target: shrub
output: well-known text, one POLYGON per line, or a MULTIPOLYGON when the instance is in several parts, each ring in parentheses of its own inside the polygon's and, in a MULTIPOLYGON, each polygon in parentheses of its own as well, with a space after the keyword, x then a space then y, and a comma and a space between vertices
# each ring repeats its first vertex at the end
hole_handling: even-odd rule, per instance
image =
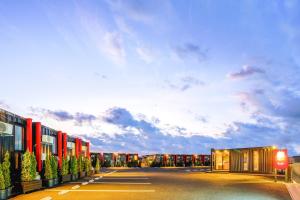
POLYGON ((84 161, 82 155, 80 155, 78 159, 78 172, 83 172, 84 171, 84 167, 85 163, 82 161, 84 161))
POLYGON ((68 160, 64 158, 62 161, 62 174, 63 176, 69 174, 69 161, 68 160))
POLYGON ((44 177, 49 180, 52 179, 53 179, 53 177, 51 165, 51 158, 48 154, 45 161, 45 168, 44 177))
POLYGON ((78 173, 78 168, 77 163, 78 165, 77 158, 74 156, 72 156, 71 159, 71 172, 74 176, 75 175, 78 173))
POLYGON ((98 173, 100 170, 100 165, 99 158, 97 158, 96 161, 95 169, 98 173))
POLYGON ((5 182, 3 174, 1 162, 0 164, 0 190, 4 190, 5 188, 5 182))
POLYGON ((36 159, 34 153, 30 153, 30 163, 31 161, 30 172, 31 180, 34 180, 36 178, 36 174, 37 164, 36 159))
POLYGON ((58 177, 58 173, 57 169, 58 167, 58 163, 56 157, 53 155, 52 155, 50 160, 51 166, 52 175, 53 179, 56 179, 58 177))
POLYGON ((22 158, 22 162, 21 166, 22 164, 21 175, 21 180, 24 181, 29 181, 33 180, 31 173, 32 169, 31 157, 31 153, 27 150, 24 154, 22 158))
POLYGON ((85 168, 88 176, 92 175, 91 174, 91 168, 92 168, 91 164, 91 160, 88 158, 86 158, 85 161, 85 168))
POLYGON ((8 151, 6 151, 3 164, 2 165, 3 176, 4 176, 5 187, 8 188, 11 186, 10 168, 10 155, 8 151))

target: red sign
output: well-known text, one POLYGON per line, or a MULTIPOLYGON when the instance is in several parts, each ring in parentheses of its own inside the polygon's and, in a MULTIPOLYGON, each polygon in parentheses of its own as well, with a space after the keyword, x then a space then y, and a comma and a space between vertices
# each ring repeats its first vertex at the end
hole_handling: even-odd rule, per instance
POLYGON ((274 157, 275 155, 274 162, 274 168, 279 169, 286 169, 288 166, 288 158, 287 149, 281 149, 283 150, 275 149, 274 152, 274 157))

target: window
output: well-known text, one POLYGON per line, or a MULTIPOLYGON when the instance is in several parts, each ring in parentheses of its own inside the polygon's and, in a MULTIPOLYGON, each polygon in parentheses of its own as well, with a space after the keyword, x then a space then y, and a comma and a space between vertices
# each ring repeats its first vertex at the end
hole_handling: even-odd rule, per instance
POLYGON ((57 154, 57 146, 56 137, 52 137, 53 139, 52 148, 52 152, 53 154, 57 154))
POLYGON ((24 147, 24 142, 23 144, 24 138, 24 130, 23 128, 19 126, 15 126, 15 150, 17 150, 22 151, 24 147))

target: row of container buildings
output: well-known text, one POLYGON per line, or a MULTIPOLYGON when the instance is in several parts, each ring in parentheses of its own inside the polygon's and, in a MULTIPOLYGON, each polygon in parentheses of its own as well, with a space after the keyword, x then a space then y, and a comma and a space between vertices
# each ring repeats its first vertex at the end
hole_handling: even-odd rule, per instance
POLYGON ((90 157, 90 147, 89 143, 79 138, 69 136, 67 133, 53 129, 44 125, 39 122, 33 122, 32 119, 19 116, 2 109, 0 109, 0 162, 2 162, 4 158, 4 154, 8 151, 10 153, 11 163, 11 170, 12 184, 20 182, 21 172, 21 162, 22 156, 25 152, 27 150, 35 155, 37 163, 37 170, 41 175, 45 166, 44 165, 47 155, 56 155, 58 162, 58 167, 61 168, 63 158, 69 158, 76 155, 77 159, 81 155, 84 157, 90 157))
POLYGON ((151 167, 183 167, 202 166, 210 166, 210 155, 194 154, 190 155, 186 154, 155 154, 153 155, 146 155, 141 157, 141 164, 142 166, 151 167))
POLYGON ((93 152, 92 151, 91 156, 92 165, 95 166, 97 158, 100 162, 100 165, 103 167, 136 167, 140 166, 140 162, 139 157, 137 153, 130 154, 126 153, 99 153, 93 152))

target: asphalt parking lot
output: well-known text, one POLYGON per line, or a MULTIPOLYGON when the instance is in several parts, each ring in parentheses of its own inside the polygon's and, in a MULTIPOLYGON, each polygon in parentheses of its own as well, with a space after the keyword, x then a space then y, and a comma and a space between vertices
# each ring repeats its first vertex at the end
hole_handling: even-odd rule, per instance
POLYGON ((141 169, 109 169, 93 177, 89 177, 75 182, 68 183, 57 187, 38 191, 28 194, 20 195, 14 198, 17 200, 49 200, 53 199, 90 200, 102 199, 117 200, 151 200, 155 199, 162 200, 220 200, 276 200, 287 200, 291 199, 288 191, 282 182, 275 183, 270 177, 237 174, 221 173, 207 173, 198 168, 143 168, 141 169))

